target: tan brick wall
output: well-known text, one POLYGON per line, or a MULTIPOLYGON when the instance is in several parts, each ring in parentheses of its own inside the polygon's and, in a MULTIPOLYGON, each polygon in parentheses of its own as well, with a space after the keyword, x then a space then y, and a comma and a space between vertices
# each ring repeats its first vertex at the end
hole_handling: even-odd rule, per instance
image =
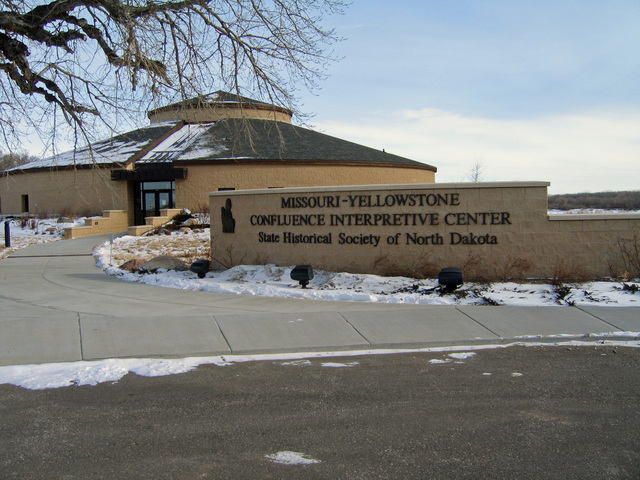
POLYGON ((29 201, 29 209, 31 214, 59 214, 66 213, 82 215, 98 215, 104 210, 126 210, 130 193, 127 188, 127 182, 112 182, 110 178, 110 169, 72 169, 70 170, 51 170, 31 171, 27 173, 14 173, 0 177, 0 206, 3 214, 17 214, 22 213, 21 195, 28 195, 29 201))
POLYGON ((196 211, 200 206, 208 204, 208 193, 217 191, 222 188, 233 188, 237 190, 288 187, 300 187, 330 185, 348 185, 426 183, 435 183, 435 172, 427 170, 393 167, 360 166, 286 165, 275 165, 236 164, 232 165, 188 165, 188 179, 176 181, 176 206, 196 211))
MULTIPOLYGON (((435 173, 428 170, 394 167, 376 167, 321 165, 267 165, 243 164, 223 165, 188 165, 188 179, 176 180, 176 207, 197 211, 208 204, 208 193, 222 188, 253 189, 280 187, 330 185, 403 183, 431 183, 435 181, 435 173)), ((133 189, 128 187, 132 182, 122 181, 114 182, 110 180, 110 169, 79 169, 75 170, 47 170, 16 173, 0 178, 0 207, 3 214, 21 214, 21 195, 28 195, 31 213, 98 215, 104 210, 129 210, 129 224, 133 225, 133 189)))
POLYGON ((103 212, 103 216, 86 218, 84 226, 64 228, 64 239, 71 239, 126 231, 128 227, 128 215, 127 211, 121 210, 108 210, 103 212))
POLYGON ((216 121, 227 118, 242 118, 263 119, 291 123, 291 115, 285 112, 279 110, 246 108, 228 108, 217 106, 216 107, 194 108, 179 109, 163 111, 159 111, 148 117, 151 123, 158 122, 182 120, 191 123, 199 123, 216 121))
POLYGON ((245 263, 273 263, 281 265, 310 264, 327 270, 385 274, 397 274, 433 277, 444 267, 461 267, 467 278, 493 280, 512 278, 588 278, 622 274, 618 240, 631 237, 640 227, 640 215, 582 216, 578 219, 568 216, 548 217, 547 212, 547 182, 510 182, 424 185, 399 185, 271 190, 213 193, 210 197, 213 263, 229 266, 245 263), (236 233, 222 233, 221 211, 230 198, 236 233), (312 226, 257 225, 272 222, 293 222, 304 220, 311 222, 312 226), (413 199, 403 206, 397 205, 398 199, 413 199), (324 207, 308 205, 315 201, 328 203, 324 207), (296 235, 307 236, 300 243, 294 243, 296 235), (296 205, 295 197, 307 199, 296 205), (357 225, 347 226, 349 220, 357 225))

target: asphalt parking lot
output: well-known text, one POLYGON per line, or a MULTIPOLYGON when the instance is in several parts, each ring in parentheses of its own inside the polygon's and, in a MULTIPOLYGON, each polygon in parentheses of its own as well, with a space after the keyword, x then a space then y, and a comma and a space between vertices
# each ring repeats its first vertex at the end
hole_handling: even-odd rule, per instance
POLYGON ((127 375, 117 383, 34 391, 0 384, 0 477, 27 479, 150 478, 282 479, 321 478, 361 479, 384 478, 555 478, 606 479, 640 478, 640 349, 596 345, 588 347, 518 347, 479 351, 471 358, 454 358, 445 353, 418 353, 304 360, 237 363, 227 366, 202 366, 187 374, 150 378, 127 375), (308 464, 280 464, 273 461, 280 452, 297 452, 308 464))

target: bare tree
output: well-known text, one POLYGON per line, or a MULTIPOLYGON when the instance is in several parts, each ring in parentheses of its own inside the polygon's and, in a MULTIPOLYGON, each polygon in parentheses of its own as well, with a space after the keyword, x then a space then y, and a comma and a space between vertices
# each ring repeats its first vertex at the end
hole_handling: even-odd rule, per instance
POLYGON ((480 158, 476 158, 470 166, 467 174, 465 177, 468 181, 473 182, 481 182, 484 178, 485 164, 483 158, 479 157, 480 158))
POLYGON ((300 115, 295 94, 301 88, 314 89, 324 74, 326 64, 335 59, 328 49, 338 39, 333 31, 322 27, 324 16, 342 12, 344 0, 25 0, 0 0, 0 107, 0 142, 9 147, 25 133, 67 130, 77 138, 118 125, 167 100, 175 101, 220 89, 258 97, 291 109, 300 115))
POLYGON ((38 160, 38 157, 32 156, 26 153, 0 153, 0 172, 37 160, 38 160))

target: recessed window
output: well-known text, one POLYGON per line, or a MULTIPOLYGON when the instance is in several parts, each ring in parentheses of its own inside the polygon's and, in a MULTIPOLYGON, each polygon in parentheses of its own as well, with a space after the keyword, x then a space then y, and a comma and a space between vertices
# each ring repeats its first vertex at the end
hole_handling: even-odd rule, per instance
POLYGON ((21 201, 22 213, 28 213, 29 211, 29 196, 27 195, 21 195, 21 201))
POLYGON ((140 182, 141 190, 174 190, 174 181, 172 180, 170 181, 162 181, 140 182))

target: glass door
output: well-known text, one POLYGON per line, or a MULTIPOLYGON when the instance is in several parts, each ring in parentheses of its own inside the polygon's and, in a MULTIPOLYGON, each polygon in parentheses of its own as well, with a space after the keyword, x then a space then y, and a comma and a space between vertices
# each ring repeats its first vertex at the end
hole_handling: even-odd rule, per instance
POLYGON ((159 216, 159 211, 157 208, 158 203, 156 200, 157 192, 152 192, 144 191, 144 217, 155 216, 159 216))
POLYGON ((161 210, 175 207, 175 181, 154 181, 152 182, 138 182, 138 187, 135 191, 136 195, 134 200, 135 204, 135 221, 136 225, 141 225, 145 223, 145 218, 152 216, 159 216, 161 210))

